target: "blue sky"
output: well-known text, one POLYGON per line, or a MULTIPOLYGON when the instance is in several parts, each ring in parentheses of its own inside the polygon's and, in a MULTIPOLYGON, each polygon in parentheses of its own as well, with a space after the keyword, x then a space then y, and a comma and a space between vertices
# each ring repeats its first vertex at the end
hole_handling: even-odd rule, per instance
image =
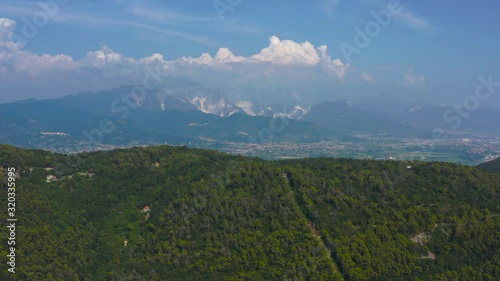
POLYGON ((57 0, 31 1, 1 0, 0 5, 0 18, 4 19, 0 27, 0 103, 29 97, 42 98, 71 94, 85 90, 98 90, 118 86, 126 81, 134 81, 130 69, 143 69, 153 54, 162 54, 161 60, 156 60, 172 75, 186 76, 190 73, 199 80, 216 85, 224 84, 224 80, 215 81, 210 75, 213 67, 220 77, 230 77, 248 84, 263 85, 261 73, 272 73, 266 82, 282 85, 291 77, 308 77, 292 86, 300 90, 314 81, 324 81, 317 90, 332 93, 332 98, 344 98, 384 94, 401 95, 417 99, 451 103, 455 100, 459 102, 474 91, 478 76, 491 74, 500 81, 499 49, 500 5, 497 1, 407 1, 367 0, 363 1, 331 0, 290 0, 286 1, 238 0, 129 1, 125 0, 96 1, 59 0, 62 4, 45 9, 39 3, 57 3, 57 0), (362 30, 375 21, 373 13, 390 12, 390 20, 369 38, 370 42, 361 48, 355 44, 356 28, 362 30), (224 62, 214 58, 221 47, 230 49, 231 55, 224 62), (346 56, 346 46, 355 47, 359 52, 346 56), (201 59, 202 53, 207 53, 214 59, 210 61, 201 59), (396 14, 389 10, 390 4, 398 7, 396 14), (36 32, 27 28, 28 24, 34 24, 36 32), (54 79, 61 85, 55 88, 54 79), (98 62, 99 55, 106 58, 98 62), (88 86, 89 79, 96 82, 88 86))

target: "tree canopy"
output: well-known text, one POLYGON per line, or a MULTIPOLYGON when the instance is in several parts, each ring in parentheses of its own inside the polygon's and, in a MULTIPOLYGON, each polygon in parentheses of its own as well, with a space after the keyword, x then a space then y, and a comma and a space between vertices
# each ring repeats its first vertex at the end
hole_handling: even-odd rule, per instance
MULTIPOLYGON (((16 275, 10 277, 5 262, 0 263, 0 280, 29 280, 500 280, 500 227, 498 191, 500 184, 500 175, 470 167, 445 163, 412 162, 411 167, 402 162, 319 158, 302 160, 272 161, 223 154, 215 151, 163 146, 66 155, 0 145, 0 167, 16 167, 20 173, 17 179, 16 197, 18 218, 16 275), (47 175, 55 176, 55 180, 47 181, 47 175)), ((5 170, 0 170, 0 182, 6 187, 7 174, 5 170)), ((7 188, 1 188, 0 198, 7 198, 7 188)), ((5 258, 7 254, 5 245, 0 253, 5 258)), ((7 212, 0 212, 0 217, 5 220, 7 212)), ((1 237, 8 235, 4 226, 1 237)))

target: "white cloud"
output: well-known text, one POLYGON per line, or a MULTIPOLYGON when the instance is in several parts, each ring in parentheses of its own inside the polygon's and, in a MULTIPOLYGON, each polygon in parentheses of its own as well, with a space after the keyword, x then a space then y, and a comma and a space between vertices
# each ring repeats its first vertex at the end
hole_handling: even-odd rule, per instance
POLYGON ((81 65, 89 67, 97 67, 109 65, 118 65, 124 63, 134 63, 135 61, 129 58, 125 58, 120 54, 115 52, 106 46, 104 46, 101 50, 88 52, 85 58, 80 61, 81 65))
POLYGON ((350 67, 349 63, 345 64, 339 59, 332 60, 330 56, 327 51, 327 46, 323 45, 319 47, 318 46, 317 50, 321 59, 321 63, 322 67, 327 73, 328 74, 332 74, 338 78, 342 80, 344 79, 350 67))
POLYGON ((8 89, 19 94, 19 98, 34 97, 45 98, 72 94, 84 91, 96 91, 124 85, 139 84, 153 68, 159 70, 161 75, 198 81, 209 85, 234 86, 241 84, 253 86, 257 85, 263 88, 271 86, 280 87, 288 87, 292 85, 305 86, 321 77, 333 84, 345 78, 350 66, 339 59, 332 59, 325 46, 316 47, 308 41, 299 43, 291 40, 281 40, 276 36, 270 36, 269 45, 256 54, 247 56, 237 56, 227 48, 220 48, 214 56, 205 53, 198 57, 183 57, 173 60, 165 60, 162 54, 156 53, 148 57, 137 59, 122 55, 105 46, 98 50, 88 52, 82 59, 76 60, 66 54, 40 55, 25 50, 24 45, 12 43, 12 36, 16 22, 0 17, 0 93, 8 89))
POLYGON ((236 56, 227 48, 220 48, 214 59, 209 53, 203 53, 200 57, 196 58, 188 57, 181 57, 178 61, 186 63, 192 65, 190 64, 210 65, 215 66, 221 64, 239 62, 245 61, 246 57, 236 56))
POLYGON ((433 23, 428 20, 424 18, 418 16, 411 12, 405 11, 395 15, 395 18, 405 24, 413 28, 418 29, 424 29, 433 28, 433 23))
POLYGON ((339 0, 317 0, 315 1, 319 2, 323 10, 327 15, 332 16, 336 5, 341 1, 339 0))
POLYGON ((14 74, 31 76, 33 77, 41 75, 43 76, 53 72, 54 70, 67 71, 73 69, 75 66, 73 59, 66 55, 37 55, 30 52, 23 51, 23 44, 11 42, 15 26, 15 22, 9 19, 4 18, 0 18, 0 63, 2 66, 4 74, 7 71, 14 74))
POLYGON ((144 58, 139 60, 140 63, 147 64, 155 62, 164 63, 165 61, 163 55, 158 53, 156 53, 148 57, 144 58))
POLYGON ((3 43, 9 42, 11 40, 12 32, 15 26, 15 22, 12 20, 5 18, 0 18, 0 44, 3 43))
POLYGON ((362 79, 366 82, 371 83, 376 83, 376 80, 367 73, 365 71, 364 73, 360 73, 362 74, 360 75, 362 79))
POLYGON ((141 6, 135 6, 130 9, 131 14, 145 18, 157 23, 164 24, 168 24, 177 25, 181 23, 188 22, 212 22, 217 20, 216 16, 212 18, 204 17, 192 16, 184 14, 171 12, 172 11, 163 11, 160 9, 148 9, 141 6))
POLYGON ((285 40, 281 41, 278 37, 274 36, 269 38, 270 45, 266 48, 262 49, 260 53, 251 57, 258 61, 281 65, 301 65, 314 66, 319 63, 319 57, 313 45, 308 42, 299 43, 289 40, 285 40))
POLYGON ((402 83, 400 84, 404 85, 416 87, 423 87, 425 84, 426 78, 423 76, 418 76, 414 73, 413 69, 409 69, 404 75, 404 79, 402 83))
POLYGON ((236 56, 227 48, 220 48, 216 55, 216 60, 222 63, 233 62, 241 62, 245 60, 245 58, 240 56, 236 56))

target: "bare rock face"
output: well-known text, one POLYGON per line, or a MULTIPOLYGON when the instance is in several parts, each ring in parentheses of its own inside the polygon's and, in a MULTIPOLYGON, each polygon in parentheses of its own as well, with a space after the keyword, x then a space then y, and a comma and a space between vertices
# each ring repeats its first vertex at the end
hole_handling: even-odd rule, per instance
POLYGON ((426 243, 430 238, 426 233, 420 233, 410 239, 412 241, 419 244, 419 246, 424 246, 426 243))

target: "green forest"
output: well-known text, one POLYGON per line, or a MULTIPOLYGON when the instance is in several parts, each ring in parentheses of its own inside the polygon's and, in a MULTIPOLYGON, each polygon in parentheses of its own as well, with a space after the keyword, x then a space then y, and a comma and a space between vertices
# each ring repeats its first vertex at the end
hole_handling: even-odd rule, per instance
POLYGON ((500 201, 497 193, 500 187, 500 174, 477 168, 440 162, 408 162, 315 158, 311 159, 272 161, 225 154, 215 151, 166 146, 127 149, 66 155, 37 150, 26 150, 0 144, 0 197, 5 210, 0 210, 1 221, 7 221, 8 167, 16 168, 16 274, 8 273, 8 228, 1 226, 0 280, 285 280, 500 280, 500 201))
POLYGON ((497 173, 500 173, 500 158, 496 158, 498 159, 491 161, 480 164, 478 167, 485 170, 497 173))

